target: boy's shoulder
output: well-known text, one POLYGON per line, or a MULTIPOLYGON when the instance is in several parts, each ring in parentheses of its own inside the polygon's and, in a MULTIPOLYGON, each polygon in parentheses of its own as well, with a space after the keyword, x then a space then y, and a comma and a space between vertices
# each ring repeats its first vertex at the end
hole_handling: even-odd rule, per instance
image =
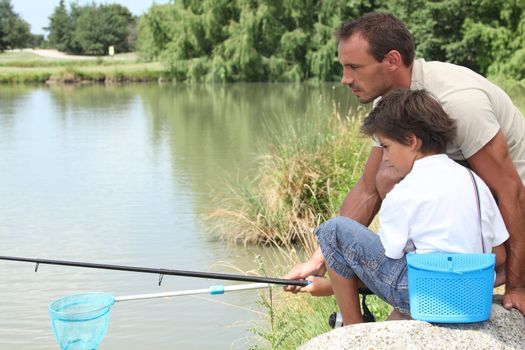
POLYGON ((444 154, 425 157, 416 161, 410 173, 397 184, 393 188, 387 195, 385 199, 389 198, 389 201, 423 201, 427 198, 432 198, 436 195, 442 195, 448 190, 454 191, 458 188, 464 187, 469 178, 468 173, 468 169, 457 163, 444 154))

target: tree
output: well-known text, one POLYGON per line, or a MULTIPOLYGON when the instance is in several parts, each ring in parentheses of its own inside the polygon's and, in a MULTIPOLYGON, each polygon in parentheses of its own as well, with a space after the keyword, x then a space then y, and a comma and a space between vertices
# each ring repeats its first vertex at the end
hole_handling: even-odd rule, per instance
POLYGON ((71 3, 69 13, 66 8, 63 0, 59 4, 49 18, 49 38, 50 44, 61 50, 69 53, 95 55, 107 55, 109 46, 114 46, 117 52, 127 52, 134 48, 136 39, 135 19, 127 8, 119 4, 99 5, 93 4, 80 7, 76 2, 71 3))
POLYGON ((482 74, 502 74, 517 79, 525 79, 525 0, 331 0, 178 0, 165 5, 153 5, 140 20, 138 29, 140 54, 148 59, 159 58, 168 66, 176 80, 217 82, 240 81, 261 81, 338 80, 341 69, 337 60, 337 48, 333 33, 343 22, 374 10, 386 11, 392 13, 402 20, 413 34, 416 45, 416 55, 431 60, 446 61, 466 66, 482 74))
POLYGON ((29 24, 27 22, 20 18, 18 14, 14 12, 12 5, 10 0, 0 0, 0 51, 3 51, 7 49, 20 48, 26 47, 31 41, 32 37, 29 24))
POLYGON ((121 5, 115 4, 109 5, 93 5, 80 8, 80 14, 76 21, 74 37, 82 49, 83 53, 91 55, 103 55, 107 54, 109 46, 114 46, 117 52, 125 52, 129 51, 130 47, 129 37, 131 33, 130 26, 134 25, 134 18, 127 8, 121 5))
POLYGON ((47 40, 46 42, 45 36, 41 34, 33 34, 32 37, 30 44, 29 42, 30 47, 35 48, 45 48, 49 47, 48 42, 47 40))
MULTIPOLYGON (((415 39, 418 56, 434 60, 448 61, 468 67, 482 74, 505 74, 516 69, 509 68, 510 60, 513 66, 524 64, 520 57, 519 51, 525 48, 525 0, 514 1, 500 0, 443 0, 439 1, 411 0, 392 0, 387 3, 386 9, 393 13, 405 22, 415 39)), ((525 78, 524 74, 519 74, 512 77, 516 79, 525 78)))
POLYGON ((51 46, 53 46, 61 51, 67 51, 72 35, 71 20, 64 3, 64 0, 60 0, 59 6, 56 6, 52 14, 49 18, 49 27, 44 28, 49 31, 48 39, 51 46))
POLYGON ((139 22, 139 48, 144 58, 160 57, 170 68, 175 79, 180 80, 217 82, 232 81, 253 81, 268 80, 275 81, 330 80, 338 79, 340 69, 336 57, 336 45, 333 34, 344 18, 351 18, 373 9, 378 5, 372 0, 357 0, 350 2, 343 0, 202 0, 181 0, 167 5, 153 6, 139 22))

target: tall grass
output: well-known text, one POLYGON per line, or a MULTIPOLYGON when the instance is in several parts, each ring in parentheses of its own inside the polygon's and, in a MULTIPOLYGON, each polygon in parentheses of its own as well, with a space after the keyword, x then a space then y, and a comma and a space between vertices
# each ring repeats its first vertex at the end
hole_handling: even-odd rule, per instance
MULTIPOLYGON (((328 322, 330 314, 338 310, 336 302, 334 297, 314 297, 307 295, 293 295, 274 288, 269 297, 261 293, 260 304, 267 312, 265 318, 261 319, 252 331, 262 342, 262 344, 250 346, 250 350, 293 350, 315 337, 331 330, 328 322)), ((367 305, 377 321, 384 321, 393 308, 375 296, 367 296, 367 305)))
MULTIPOLYGON (((370 142, 359 134, 359 128, 367 110, 359 107, 341 116, 335 105, 330 116, 323 115, 315 108, 308 111, 302 120, 296 121, 283 117, 286 122, 279 127, 266 127, 272 136, 273 142, 270 152, 258 159, 256 175, 250 180, 230 182, 227 186, 227 192, 217 196, 216 207, 221 208, 213 212, 211 216, 218 224, 223 238, 232 242, 269 245, 276 256, 267 263, 274 273, 284 273, 313 253, 317 246, 312 230, 320 223, 336 215, 347 191, 358 181, 369 152, 370 142)), ((260 303, 268 314, 252 331, 263 340, 263 345, 254 345, 250 349, 294 349, 308 340, 329 330, 328 318, 331 313, 338 310, 334 297, 319 298, 308 295, 294 295, 275 288, 268 297, 262 295, 260 303)), ((384 320, 391 308, 373 295, 368 300, 368 306, 378 320, 384 320)), ((319 104, 330 102, 320 99, 319 104)))
MULTIPOLYGON (((280 246, 293 247, 297 244, 308 251, 312 249, 312 229, 323 221, 335 216, 346 193, 358 180, 369 152, 370 142, 359 134, 360 122, 366 112, 362 107, 357 107, 345 115, 341 115, 334 104, 333 112, 328 116, 319 114, 315 108, 311 110, 299 121, 284 117, 285 123, 278 127, 270 127, 268 131, 273 141, 269 154, 261 156, 257 163, 257 173, 251 180, 239 181, 226 185, 227 192, 218 196, 217 207, 221 208, 212 213, 211 217, 218 219, 223 239, 246 244, 270 244, 280 246)), ((324 100, 319 103, 330 103, 324 100)))

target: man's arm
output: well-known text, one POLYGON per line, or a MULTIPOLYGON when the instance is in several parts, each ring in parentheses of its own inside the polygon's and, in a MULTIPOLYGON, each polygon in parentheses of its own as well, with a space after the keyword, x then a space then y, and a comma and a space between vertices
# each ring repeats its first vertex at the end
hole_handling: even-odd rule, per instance
POLYGON ((395 183, 399 182, 399 178, 394 172, 393 168, 380 168, 381 165, 383 152, 381 147, 373 147, 366 164, 361 178, 354 188, 351 189, 345 198, 341 207, 340 212, 340 216, 346 216, 366 226, 370 224, 379 209, 382 199, 395 183), (377 177, 380 172, 380 178, 377 177))
POLYGON ((510 234, 510 238, 506 243, 507 258, 506 263, 506 293, 502 304, 509 309, 513 307, 519 309, 525 316, 525 189, 509 155, 505 138, 500 130, 484 147, 467 160, 469 165, 487 184, 496 198, 498 205, 506 226, 510 234))
MULTIPOLYGON (((379 208, 380 200, 376 187, 376 177, 382 158, 382 149, 379 147, 373 147, 364 168, 361 178, 355 186, 348 193, 340 209, 340 215, 349 217, 365 225, 369 224, 379 208)), ((319 246, 309 260, 294 267, 283 277, 289 279, 303 279, 311 275, 321 276, 325 274, 326 270, 323 256, 319 246)), ((301 287, 293 286, 287 286, 283 289, 295 293, 300 291, 301 287)))

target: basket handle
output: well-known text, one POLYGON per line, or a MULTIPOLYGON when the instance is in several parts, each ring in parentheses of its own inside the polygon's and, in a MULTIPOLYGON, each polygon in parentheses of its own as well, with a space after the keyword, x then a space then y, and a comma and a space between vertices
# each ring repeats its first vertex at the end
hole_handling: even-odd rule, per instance
MULTIPOLYGON (((432 267, 432 269, 418 267, 416 266, 411 266, 411 268, 423 271, 441 272, 448 273, 452 273, 460 275, 462 275, 466 272, 469 272, 467 271, 459 271, 451 269, 447 269, 439 268, 432 267)), ((474 269, 472 270, 476 270, 478 269, 474 269)))

